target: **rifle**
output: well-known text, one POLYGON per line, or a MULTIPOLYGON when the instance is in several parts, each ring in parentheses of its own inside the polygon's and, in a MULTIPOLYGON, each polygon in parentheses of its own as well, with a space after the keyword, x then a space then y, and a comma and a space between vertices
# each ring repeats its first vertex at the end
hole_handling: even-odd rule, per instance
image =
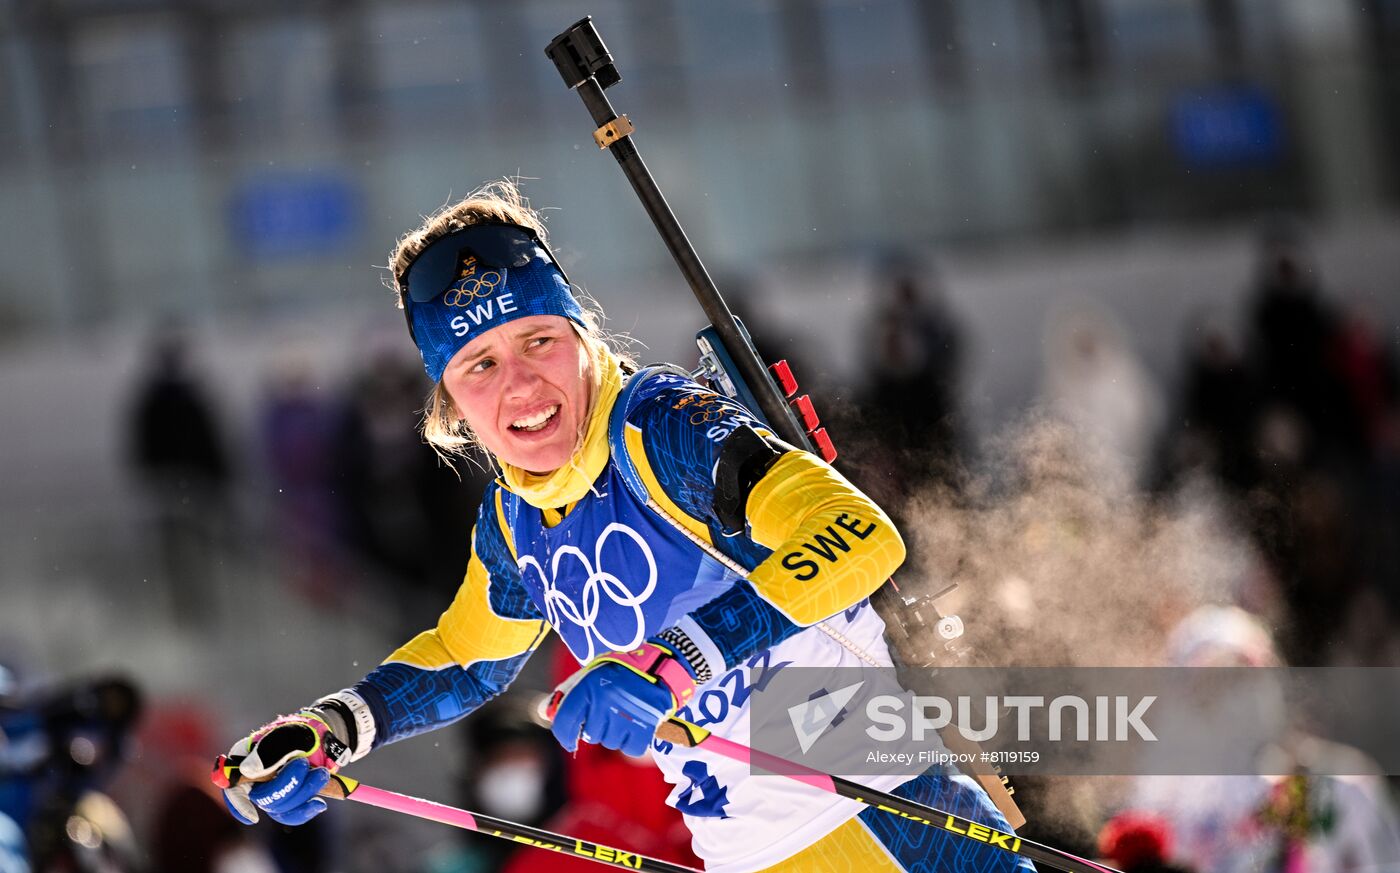
MULTIPOLYGON (((545 49, 569 89, 577 91, 596 126, 593 136, 599 148, 612 153, 711 323, 696 334, 700 366, 691 374, 756 414, 784 441, 818 455, 829 463, 835 460, 837 452, 807 393, 797 397, 798 384, 786 360, 766 367, 742 322, 731 312, 644 163, 632 138, 635 126, 628 116, 615 113, 604 91, 622 79, 590 16, 585 17, 554 38, 545 49)), ((899 663, 927 674, 945 659, 957 664, 967 656, 961 642, 965 626, 957 615, 942 615, 933 601, 955 588, 954 584, 931 596, 904 595, 892 578, 871 597, 872 606, 882 615, 899 663), (919 644, 930 636, 939 641, 936 649, 919 644)), ((1025 823, 1006 779, 985 768, 973 773, 1014 828, 1025 823)), ((955 730, 944 730, 940 735, 951 752, 979 751, 955 730)))

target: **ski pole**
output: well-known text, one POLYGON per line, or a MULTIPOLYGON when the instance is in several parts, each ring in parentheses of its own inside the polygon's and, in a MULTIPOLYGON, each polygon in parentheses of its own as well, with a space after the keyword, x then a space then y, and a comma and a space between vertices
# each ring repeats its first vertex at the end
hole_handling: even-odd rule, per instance
POLYGON ((939 809, 862 785, 750 747, 716 735, 701 727, 677 718, 669 718, 657 729, 656 738, 687 748, 702 748, 719 755, 769 771, 891 814, 968 839, 977 841, 1071 873, 1120 873, 1114 869, 1067 852, 1007 833, 939 809))
MULTIPOLYGON (((484 834, 524 845, 583 858, 613 867, 655 873, 702 873, 693 868, 530 826, 493 817, 374 787, 337 773, 318 795, 329 799, 349 800, 484 834)), ((220 756, 212 775, 215 785, 224 789, 236 784, 241 778, 236 765, 228 765, 226 756, 220 756)))

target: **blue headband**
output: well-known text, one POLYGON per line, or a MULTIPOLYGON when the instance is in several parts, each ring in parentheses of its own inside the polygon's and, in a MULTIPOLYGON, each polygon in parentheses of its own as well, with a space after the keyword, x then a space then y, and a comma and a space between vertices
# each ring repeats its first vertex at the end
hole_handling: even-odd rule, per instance
MULTIPOLYGON (((455 354, 477 337, 496 327, 519 318, 538 315, 562 316, 582 326, 586 324, 583 310, 571 293, 568 282, 543 249, 536 248, 528 263, 520 267, 488 266, 469 252, 459 254, 460 278, 428 303, 405 299, 414 338, 430 380, 438 382, 455 354)), ((452 244, 449 238, 440 241, 452 244)))

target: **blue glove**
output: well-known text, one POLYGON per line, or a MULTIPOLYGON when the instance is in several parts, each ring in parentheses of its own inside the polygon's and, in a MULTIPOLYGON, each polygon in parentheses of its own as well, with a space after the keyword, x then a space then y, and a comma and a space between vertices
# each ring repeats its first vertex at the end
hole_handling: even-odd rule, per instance
POLYGON ((235 788, 224 792, 225 805, 233 816, 243 824, 251 825, 257 821, 257 812, 249 810, 241 801, 245 797, 256 809, 265 812, 274 820, 284 825, 301 825, 327 809, 327 803, 316 795, 329 783, 332 774, 326 768, 313 768, 306 758, 299 758, 286 765, 269 781, 252 784, 244 796, 235 788))
POLYGON ((562 746, 570 752, 576 751, 579 738, 635 756, 645 754, 658 726, 693 695, 697 683, 690 665, 675 656, 671 649, 659 643, 647 642, 638 650, 622 653, 609 653, 594 659, 555 689, 547 708, 553 719, 551 730, 562 746))
POLYGON ((295 714, 277 719, 234 744, 227 755, 217 758, 211 777, 222 790, 226 806, 239 822, 250 825, 258 821, 260 810, 282 824, 294 825, 303 824, 326 809, 326 802, 316 796, 351 758, 351 751, 332 731, 325 719, 314 710, 303 710, 295 714))

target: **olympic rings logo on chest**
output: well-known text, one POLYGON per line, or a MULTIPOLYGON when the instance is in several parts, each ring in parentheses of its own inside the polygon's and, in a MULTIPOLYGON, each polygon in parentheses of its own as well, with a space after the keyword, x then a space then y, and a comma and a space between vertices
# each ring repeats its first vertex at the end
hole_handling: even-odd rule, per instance
POLYGON ((573 652, 587 662, 597 655, 597 643, 601 643, 611 651, 628 651, 638 648, 644 640, 646 622, 643 607, 655 591, 658 583, 657 563, 649 545, 637 531, 624 524, 613 522, 605 527, 595 543, 592 559, 576 546, 562 546, 553 553, 548 574, 533 555, 524 555, 517 562, 523 577, 531 567, 542 584, 544 617, 563 635, 563 622, 582 629, 587 646, 586 654, 573 652), (618 570, 622 575, 603 569, 603 549, 610 536, 616 534, 623 537, 637 548, 628 550, 641 561, 628 560, 618 570), (569 556, 579 563, 586 576, 578 588, 577 601, 559 589, 561 562, 569 556), (627 583, 641 577, 640 568, 645 565, 645 582, 636 590, 627 583))

